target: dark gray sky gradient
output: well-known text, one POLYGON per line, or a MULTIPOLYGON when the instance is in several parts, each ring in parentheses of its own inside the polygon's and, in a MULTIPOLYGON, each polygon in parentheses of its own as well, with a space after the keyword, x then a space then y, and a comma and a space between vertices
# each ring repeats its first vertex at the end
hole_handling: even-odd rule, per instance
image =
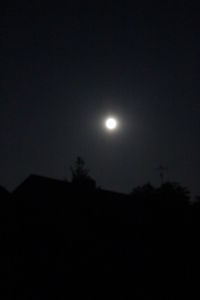
POLYGON ((159 176, 155 168, 161 164, 168 166, 167 178, 189 186, 193 193, 200 194, 200 142, 199 138, 200 118, 200 70, 200 37, 199 4, 192 1, 150 1, 118 1, 74 1, 59 5, 57 1, 53 4, 34 1, 1 4, 0 15, 0 80, 1 84, 0 93, 0 184, 11 190, 24 180, 31 173, 35 173, 60 178, 69 177, 69 167, 77 155, 83 156, 93 176, 102 187, 128 192, 135 186, 150 181, 155 184, 159 184, 159 176), (99 124, 106 115, 111 113, 118 115, 123 125, 120 131, 112 135, 108 135, 99 124))

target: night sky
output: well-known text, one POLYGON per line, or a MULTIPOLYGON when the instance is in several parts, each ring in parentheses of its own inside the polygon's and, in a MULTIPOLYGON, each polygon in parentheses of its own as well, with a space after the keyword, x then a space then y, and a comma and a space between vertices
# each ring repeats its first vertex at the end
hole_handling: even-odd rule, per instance
POLYGON ((0 5, 0 176, 0 185, 12 190, 31 173, 62 179, 70 176, 69 167, 74 161, 77 155, 81 155, 85 160, 90 173, 103 188, 130 193, 133 187, 149 181, 156 185, 160 184, 159 173, 156 168, 161 164, 167 167, 166 180, 176 181, 190 188, 194 194, 200 194, 200 139, 199 135, 200 117, 200 4, 190 1, 146 1, 74 1, 63 4, 38 1, 10 1, 0 5), (120 122, 119 130, 112 133, 106 131, 101 122, 109 115, 116 115, 120 122))

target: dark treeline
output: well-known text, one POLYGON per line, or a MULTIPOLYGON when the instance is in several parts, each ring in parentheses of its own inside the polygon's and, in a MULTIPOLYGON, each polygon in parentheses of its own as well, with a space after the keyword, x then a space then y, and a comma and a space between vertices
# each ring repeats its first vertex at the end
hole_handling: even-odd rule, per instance
POLYGON ((46 299, 50 297, 56 299, 77 299, 81 298, 90 299, 199 299, 198 286, 198 275, 200 264, 199 230, 200 226, 200 201, 191 204, 188 190, 179 184, 167 182, 156 188, 149 184, 135 188, 130 195, 126 195, 97 188, 95 182, 84 168, 81 161, 77 161, 78 165, 72 169, 72 182, 62 181, 32 175, 11 194, 0 188, 1 240, 1 299, 46 299))

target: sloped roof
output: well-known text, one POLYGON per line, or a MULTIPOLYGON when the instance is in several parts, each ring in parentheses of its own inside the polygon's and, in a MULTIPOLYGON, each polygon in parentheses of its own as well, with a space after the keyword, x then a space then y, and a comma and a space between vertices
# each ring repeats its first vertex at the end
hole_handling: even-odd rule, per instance
POLYGON ((124 210, 129 210, 132 200, 130 196, 125 194, 119 193, 113 191, 109 191, 102 189, 83 189, 73 185, 73 184, 63 180, 59 180, 42 176, 34 175, 30 175, 12 194, 14 202, 18 205, 23 202, 25 206, 38 206, 36 205, 47 207, 47 202, 49 208, 52 207, 52 210, 55 206, 68 207, 81 207, 86 209, 86 207, 98 209, 106 209, 106 211, 110 211, 112 214, 116 212, 118 214, 124 210))
MULTIPOLYGON (((19 193, 19 192, 27 190, 35 189, 39 189, 43 190, 50 189, 50 190, 54 189, 58 190, 59 189, 67 189, 65 190, 73 189, 74 187, 71 183, 64 180, 60 180, 52 178, 39 175, 32 174, 22 182, 13 192, 13 194, 19 193)), ((102 189, 98 189, 97 187, 96 191, 103 196, 107 195, 107 196, 120 198, 121 197, 127 196, 128 198, 128 195, 121 193, 113 191, 102 189)))
POLYGON ((16 194, 22 191, 36 189, 36 188, 39 189, 43 190, 48 188, 49 189, 55 188, 58 189, 69 187, 70 187, 70 185, 67 181, 55 179, 38 175, 31 174, 31 175, 22 182, 13 192, 13 194, 16 194))

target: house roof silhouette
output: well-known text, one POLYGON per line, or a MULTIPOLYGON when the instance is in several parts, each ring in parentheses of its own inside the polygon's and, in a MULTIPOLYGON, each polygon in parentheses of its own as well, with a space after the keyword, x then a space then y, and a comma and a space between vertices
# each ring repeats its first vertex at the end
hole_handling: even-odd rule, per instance
MULTIPOLYGON (((57 191, 64 192, 77 192, 78 187, 73 185, 72 183, 65 180, 61 180, 43 176, 39 175, 32 174, 26 178, 13 192, 12 194, 14 195, 27 192, 27 193, 42 192, 56 192, 54 191, 59 192, 57 191)), ((125 194, 118 192, 107 190, 100 188, 98 188, 94 190, 97 193, 106 196, 111 196, 117 199, 118 198, 125 197, 129 198, 129 196, 125 194)), ((86 188, 85 192, 89 192, 86 188)), ((89 190, 90 193, 92 191, 90 190, 89 190)), ((83 192, 82 189, 81 192, 83 192)))
POLYGON ((54 218, 56 214, 59 215, 64 214, 70 218, 69 214, 80 215, 93 215, 122 216, 124 210, 129 211, 130 197, 124 194, 100 189, 83 189, 73 185, 73 184, 63 180, 59 180, 42 176, 35 175, 31 175, 14 190, 12 194, 12 199, 16 213, 18 217, 34 218, 40 210, 40 215, 49 215, 49 217, 54 218))

